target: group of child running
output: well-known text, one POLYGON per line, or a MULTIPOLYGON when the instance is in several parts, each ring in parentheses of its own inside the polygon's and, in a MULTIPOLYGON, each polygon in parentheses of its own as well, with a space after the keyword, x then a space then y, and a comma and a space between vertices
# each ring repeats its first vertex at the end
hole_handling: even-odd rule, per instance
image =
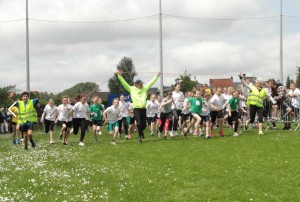
MULTIPOLYGON (((266 91, 266 89, 261 87, 261 81, 258 79, 254 85, 248 83, 242 75, 238 75, 245 87, 249 88, 247 96, 243 89, 223 88, 216 88, 212 90, 206 86, 199 88, 195 87, 190 91, 184 93, 180 91, 180 83, 174 84, 174 91, 167 92, 165 97, 161 98, 157 93, 150 93, 144 103, 144 108, 138 108, 138 113, 135 112, 137 104, 125 100, 125 96, 121 94, 119 98, 114 98, 111 105, 105 109, 101 98, 95 96, 89 105, 86 96, 78 97, 78 101, 73 106, 67 96, 63 96, 59 106, 55 106, 54 101, 50 99, 44 109, 41 119, 46 133, 49 133, 50 140, 50 144, 54 144, 53 136, 56 124, 60 123, 61 127, 59 134, 61 140, 64 145, 68 145, 69 136, 71 133, 78 134, 80 128, 80 134, 79 145, 84 147, 84 138, 89 125, 92 125, 94 142, 98 143, 98 135, 101 135, 103 131, 102 126, 107 125, 108 132, 112 135, 112 139, 111 144, 116 145, 116 138, 124 134, 125 139, 131 139, 134 131, 139 130, 139 143, 144 137, 143 129, 139 129, 139 123, 146 122, 151 135, 165 138, 181 135, 186 136, 190 133, 196 136, 203 136, 207 139, 214 137, 214 129, 218 127, 218 131, 219 136, 224 137, 223 128, 224 124, 233 129, 232 135, 235 137, 240 135, 240 130, 241 119, 246 120, 250 119, 250 123, 254 123, 254 117, 258 116, 258 123, 262 123, 261 101, 267 97, 274 105, 276 102, 266 91), (145 108, 146 116, 140 116, 137 121, 135 114, 140 115, 145 108)), ((35 146, 32 137, 33 124, 37 118, 34 111, 34 105, 38 102, 38 98, 28 100, 28 92, 22 93, 22 101, 17 102, 12 109, 13 115, 13 144, 20 143, 18 135, 20 129, 25 140, 25 148, 28 148, 27 144, 28 138, 34 148, 35 146)), ((138 91, 143 89, 143 83, 138 79, 133 87, 127 86, 127 89, 132 88, 138 91)), ((160 74, 160 73, 151 81, 146 90, 156 81, 160 74)), ((127 85, 124 80, 119 78, 123 85, 127 85)), ((259 125, 259 134, 263 134, 262 129, 259 125)), ((122 77, 119 71, 117 76, 122 77)), ((131 93, 131 96, 140 95, 131 93)), ((141 97, 138 102, 143 102, 141 97)))

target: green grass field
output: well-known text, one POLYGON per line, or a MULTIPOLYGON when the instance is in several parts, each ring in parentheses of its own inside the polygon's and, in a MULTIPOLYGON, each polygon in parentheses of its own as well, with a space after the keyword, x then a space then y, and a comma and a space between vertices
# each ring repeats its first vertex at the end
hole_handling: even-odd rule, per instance
POLYGON ((300 131, 267 130, 263 136, 257 136, 257 129, 244 131, 240 137, 232 137, 232 133, 227 129, 224 138, 218 137, 208 140, 202 137, 176 137, 165 140, 152 137, 147 133, 143 144, 138 144, 136 134, 132 140, 117 139, 118 145, 114 146, 110 144, 111 137, 107 134, 107 130, 103 128, 103 135, 99 137, 99 143, 94 144, 91 132, 86 135, 84 148, 78 146, 79 135, 71 135, 70 145, 64 146, 57 140, 55 145, 50 145, 48 136, 40 131, 35 131, 34 138, 37 143, 37 148, 25 151, 23 145, 11 146, 11 135, 0 135, 0 178, 0 201, 132 201, 300 201, 300 175, 298 170, 300 165, 300 131))

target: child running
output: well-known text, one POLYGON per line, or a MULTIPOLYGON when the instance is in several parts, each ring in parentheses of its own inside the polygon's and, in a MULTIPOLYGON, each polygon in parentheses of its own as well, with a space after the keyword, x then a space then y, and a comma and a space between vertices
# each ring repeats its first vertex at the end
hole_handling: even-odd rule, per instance
POLYGON ((193 119, 192 120, 188 127, 185 129, 184 130, 184 137, 185 135, 186 137, 190 127, 192 127, 195 123, 195 129, 193 134, 196 136, 200 135, 199 134, 199 126, 201 119, 200 115, 202 112, 202 103, 204 99, 201 96, 201 92, 198 90, 197 90, 194 97, 188 98, 188 102, 191 104, 190 108, 193 119))
POLYGON ((149 100, 146 105, 147 115, 148 125, 150 125, 150 130, 151 136, 153 136, 156 130, 157 131, 156 127, 158 125, 156 124, 158 117, 158 110, 160 106, 160 103, 156 100, 156 96, 155 94, 151 94, 150 98, 150 102, 149 100))
POLYGON ((224 98, 222 94, 222 88, 217 88, 217 90, 216 92, 211 99, 210 105, 211 111, 211 113, 210 111, 212 125, 211 126, 211 131, 210 136, 212 137, 214 136, 212 132, 213 130, 214 125, 217 119, 218 119, 219 135, 222 137, 224 137, 223 128, 223 119, 224 115, 223 114, 224 102, 224 98))
POLYGON ((88 117, 89 119, 89 105, 87 104, 87 100, 86 96, 79 96, 80 101, 77 102, 74 106, 71 112, 72 114, 73 112, 73 132, 76 136, 78 134, 79 128, 80 126, 81 132, 79 146, 84 146, 83 140, 85 136, 87 126, 86 128, 87 121, 86 120, 88 117))
POLYGON ((41 118, 41 123, 45 124, 44 125, 45 134, 49 132, 50 140, 50 144, 54 144, 53 137, 54 129, 56 118, 58 114, 57 108, 54 104, 54 103, 53 99, 49 99, 48 103, 45 107, 41 118))
POLYGON ((170 137, 174 136, 173 135, 172 131, 171 133, 172 127, 172 104, 174 104, 176 106, 172 97, 172 92, 168 92, 166 97, 163 99, 159 109, 160 113, 160 117, 161 123, 159 127, 159 132, 158 136, 160 137, 163 130, 165 128, 165 132, 164 137, 166 140, 167 136, 167 132, 170 131, 170 137), (168 131, 165 127, 165 126, 167 119, 168 121, 168 131))
POLYGON ((62 105, 61 103, 58 107, 58 115, 56 121, 57 122, 59 121, 62 127, 61 130, 62 138, 60 139, 63 139, 63 144, 66 145, 68 144, 68 140, 71 128, 72 128, 72 120, 69 115, 73 107, 68 102, 68 98, 67 96, 63 96, 62 99, 62 105))
POLYGON ((109 134, 113 136, 111 144, 113 145, 117 145, 115 141, 116 136, 117 137, 119 130, 119 124, 118 120, 121 115, 121 111, 119 107, 118 108, 119 103, 119 99, 118 98, 114 98, 113 101, 112 106, 108 107, 103 113, 104 120, 105 120, 104 124, 108 123, 108 126, 109 134))
POLYGON ((233 136, 235 137, 239 136, 238 129, 240 124, 239 119, 239 115, 238 111, 239 109, 246 113, 246 111, 241 107, 239 95, 239 91, 238 90, 234 90, 232 96, 228 101, 228 123, 233 129, 233 123, 234 125, 234 132, 233 136))
MULTIPOLYGON (((211 94, 209 93, 204 93, 204 98, 203 102, 202 111, 200 115, 201 118, 200 127, 201 130, 203 122, 205 123, 206 137, 206 139, 209 139, 210 137, 210 107, 210 102, 211 94)), ((204 134, 202 133, 204 132, 200 132, 200 135, 204 134)))
POLYGON ((92 103, 89 109, 92 122, 93 131, 94 137, 94 142, 96 143, 98 142, 97 138, 97 134, 99 134, 102 124, 102 122, 103 108, 101 104, 99 104, 99 97, 97 96, 95 96, 93 100, 93 105, 92 103))

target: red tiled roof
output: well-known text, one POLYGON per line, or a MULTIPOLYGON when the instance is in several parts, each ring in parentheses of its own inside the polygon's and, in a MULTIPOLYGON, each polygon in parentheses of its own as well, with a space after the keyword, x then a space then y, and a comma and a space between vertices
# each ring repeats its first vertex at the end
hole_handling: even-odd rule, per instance
POLYGON ((208 80, 210 81, 210 87, 232 87, 233 85, 233 80, 230 78, 226 78, 224 79, 212 79, 208 80))

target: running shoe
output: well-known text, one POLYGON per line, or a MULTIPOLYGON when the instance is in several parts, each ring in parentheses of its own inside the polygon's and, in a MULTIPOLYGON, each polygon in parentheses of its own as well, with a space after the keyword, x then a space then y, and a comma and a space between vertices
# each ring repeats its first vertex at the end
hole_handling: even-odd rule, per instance
POLYGON ((223 137, 224 137, 224 134, 222 130, 220 130, 219 133, 220 136, 223 137))

